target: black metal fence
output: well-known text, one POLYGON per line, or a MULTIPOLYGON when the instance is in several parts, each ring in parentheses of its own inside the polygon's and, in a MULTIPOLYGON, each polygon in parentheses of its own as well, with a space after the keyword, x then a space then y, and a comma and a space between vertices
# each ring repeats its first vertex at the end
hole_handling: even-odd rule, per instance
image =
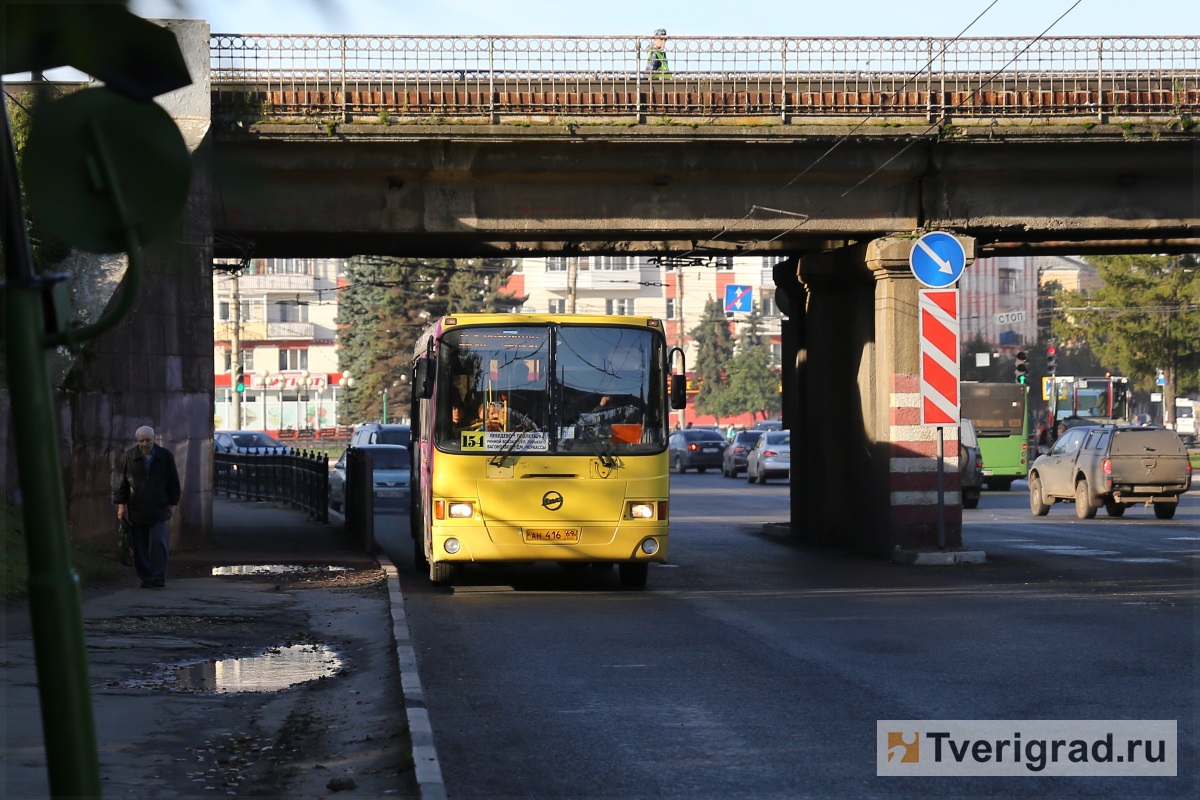
POLYGON ((272 452, 238 454, 214 453, 214 492, 241 499, 281 501, 306 511, 313 518, 324 523, 328 523, 328 458, 325 454, 307 451, 295 451, 290 453, 272 452))

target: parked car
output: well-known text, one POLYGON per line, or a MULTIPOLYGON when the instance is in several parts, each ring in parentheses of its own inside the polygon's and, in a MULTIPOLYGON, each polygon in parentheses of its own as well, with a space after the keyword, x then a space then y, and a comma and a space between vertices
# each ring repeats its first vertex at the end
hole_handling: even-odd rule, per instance
POLYGON ((1180 496, 1190 488, 1192 470, 1186 449, 1176 432, 1164 428, 1123 425, 1084 425, 1070 428, 1054 443, 1049 452, 1038 457, 1030 468, 1029 491, 1031 513, 1036 516, 1045 516, 1056 501, 1074 501, 1077 518, 1089 519, 1095 516, 1097 508, 1104 507, 1110 517, 1119 517, 1134 504, 1152 505, 1157 519, 1173 519, 1180 496))
POLYGON ((746 470, 748 453, 762 436, 765 431, 759 430, 747 430, 736 432, 728 447, 724 450, 722 464, 722 473, 725 477, 734 478, 746 470))
MULTIPOLYGON (((400 445, 381 444, 377 445, 365 445, 358 449, 370 452, 374 468, 374 500, 376 507, 408 509, 411 499, 411 488, 410 455, 408 447, 400 445)), ((347 459, 351 448, 347 448, 335 463, 329 475, 329 504, 335 511, 341 511, 346 501, 347 459)))
POLYGON ((214 432, 214 449, 216 453, 290 453, 291 449, 269 433, 258 430, 223 430, 214 432))
POLYGON ((753 430, 782 430, 783 426, 781 420, 764 420, 753 423, 753 430))
POLYGON ((959 437, 959 460, 961 501, 963 509, 974 509, 978 507, 981 494, 981 488, 984 481, 983 470, 983 462, 973 421, 964 418, 960 420, 959 437))
POLYGON ((668 440, 668 447, 670 464, 676 471, 683 473, 692 468, 702 473, 710 467, 721 467, 722 457, 728 443, 724 435, 718 429, 692 428, 674 432, 668 440))
POLYGON ((371 444, 410 445, 411 427, 406 424, 384 424, 376 422, 369 422, 358 425, 353 431, 350 446, 354 447, 371 444))
POLYGON ((755 444, 747 456, 747 481, 752 483, 756 481, 764 485, 769 477, 790 477, 790 431, 773 431, 767 430, 755 444))

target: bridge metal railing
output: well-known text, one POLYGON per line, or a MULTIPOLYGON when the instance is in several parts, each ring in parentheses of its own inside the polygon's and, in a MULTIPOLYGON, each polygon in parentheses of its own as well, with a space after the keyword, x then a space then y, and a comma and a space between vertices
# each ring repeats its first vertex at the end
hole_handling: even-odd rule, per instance
POLYGON ((216 34, 210 36, 214 107, 228 111, 243 108, 274 114, 336 114, 347 120, 364 116, 497 118, 509 114, 780 116, 845 114, 850 115, 989 116, 1147 114, 1186 117, 1200 113, 1200 40, 1199 36, 1006 38, 671 37, 667 43, 667 69, 649 72, 650 37, 264 35, 216 34))
POLYGON ((328 457, 322 453, 303 451, 281 452, 265 451, 248 453, 214 453, 213 491, 240 499, 281 501, 288 503, 294 508, 305 510, 313 518, 324 523, 328 523, 328 457))

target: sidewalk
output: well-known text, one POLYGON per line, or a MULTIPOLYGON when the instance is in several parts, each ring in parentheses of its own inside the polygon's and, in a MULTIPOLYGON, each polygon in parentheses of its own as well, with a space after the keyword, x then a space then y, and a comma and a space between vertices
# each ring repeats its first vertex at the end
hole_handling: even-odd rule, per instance
MULTIPOLYGON (((322 525, 281 504, 214 498, 214 545, 203 551, 173 554, 166 589, 141 590, 130 568, 126 584, 88 591, 83 607, 101 780, 105 797, 327 796, 337 787, 352 796, 418 797, 392 616, 395 576, 350 541, 339 523, 322 525), (304 565, 304 570, 213 576, 213 566, 304 565)), ((0 674, 5 704, 0 765, 5 797, 48 797, 49 789, 28 606, 7 609, 0 674)))

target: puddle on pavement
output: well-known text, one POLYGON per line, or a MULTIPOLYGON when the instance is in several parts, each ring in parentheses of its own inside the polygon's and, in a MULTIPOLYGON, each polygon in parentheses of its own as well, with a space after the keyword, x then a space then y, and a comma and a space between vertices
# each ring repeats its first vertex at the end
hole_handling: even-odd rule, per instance
POLYGON ((206 691, 220 693, 245 692, 275 692, 303 682, 335 675, 341 669, 342 663, 336 652, 324 645, 304 644, 278 647, 254 656, 213 661, 177 667, 173 670, 174 684, 180 690, 206 691))
POLYGON ((323 644, 308 643, 278 646, 252 656, 184 664, 162 665, 149 677, 123 682, 125 687, 186 692, 226 693, 277 692, 308 681, 336 676, 342 669, 344 662, 337 652, 323 644))
POLYGON ((271 565, 240 565, 216 567, 212 567, 212 575, 217 576, 250 575, 314 575, 324 573, 352 572, 350 567, 326 565, 269 564, 271 565))

